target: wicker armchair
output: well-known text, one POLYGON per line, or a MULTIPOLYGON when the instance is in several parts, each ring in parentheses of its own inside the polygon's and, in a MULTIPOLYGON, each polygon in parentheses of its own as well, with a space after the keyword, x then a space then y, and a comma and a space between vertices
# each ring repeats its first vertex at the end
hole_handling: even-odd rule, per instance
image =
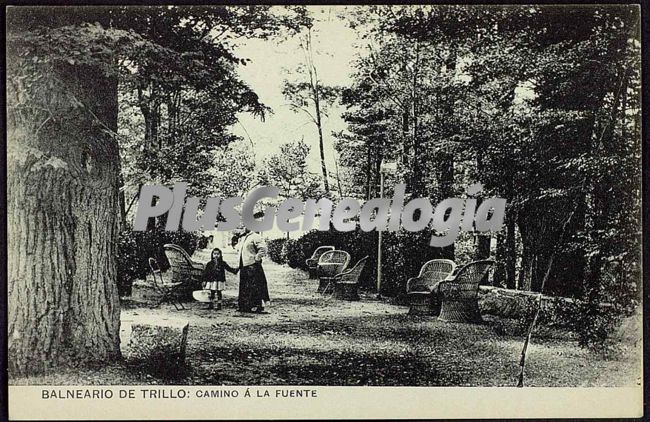
POLYGON ((200 279, 204 268, 203 264, 192 261, 187 252, 179 246, 172 244, 165 244, 163 248, 170 265, 171 277, 171 283, 182 283, 183 285, 181 296, 182 300, 191 300, 191 295, 193 290, 201 289, 201 284, 200 279))
POLYGON ((456 264, 452 261, 447 259, 435 259, 427 262, 423 265, 418 276, 412 278, 407 281, 406 288, 407 295, 410 305, 409 314, 420 315, 437 315, 440 311, 440 301, 439 288, 440 282, 450 276, 456 268, 456 264))
POLYGON ((176 310, 185 310, 184 306, 177 298, 177 293, 182 286, 183 283, 166 283, 163 278, 158 262, 153 258, 149 258, 148 260, 152 275, 154 288, 160 295, 160 300, 157 306, 159 306, 163 303, 169 303, 173 305, 176 310))
POLYGON ((495 263, 493 260, 482 260, 467 264, 460 269, 456 275, 445 280, 440 283, 441 305, 439 320, 451 322, 478 323, 482 322, 478 304, 478 291, 479 283, 495 263))
POLYGON ((321 246, 316 248, 313 253, 311 257, 306 260, 306 264, 308 268, 309 272, 309 278, 315 278, 317 273, 317 268, 319 259, 324 252, 335 250, 335 246, 321 246))
POLYGON ((358 293, 359 278, 369 257, 367 256, 357 262, 357 264, 352 268, 335 275, 333 280, 334 284, 334 298, 352 301, 356 301, 360 300, 358 293))
POLYGON ((325 252, 320 258, 318 264, 317 271, 319 279, 318 293, 323 293, 329 288, 333 280, 336 275, 343 272, 347 267, 350 260, 350 256, 346 251, 334 250, 325 252))

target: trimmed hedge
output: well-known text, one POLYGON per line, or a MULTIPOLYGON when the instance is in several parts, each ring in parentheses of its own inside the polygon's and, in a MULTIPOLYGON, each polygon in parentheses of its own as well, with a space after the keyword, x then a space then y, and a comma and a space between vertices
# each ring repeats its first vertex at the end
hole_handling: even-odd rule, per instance
POLYGON ((302 250, 301 241, 294 239, 286 239, 283 245, 282 252, 282 258, 284 262, 292 268, 300 268, 306 270, 305 258, 302 250))
POLYGON ((269 259, 279 264, 287 264, 282 253, 283 251, 283 246, 287 239, 285 238, 279 238, 277 239, 272 239, 267 241, 268 255, 269 259))

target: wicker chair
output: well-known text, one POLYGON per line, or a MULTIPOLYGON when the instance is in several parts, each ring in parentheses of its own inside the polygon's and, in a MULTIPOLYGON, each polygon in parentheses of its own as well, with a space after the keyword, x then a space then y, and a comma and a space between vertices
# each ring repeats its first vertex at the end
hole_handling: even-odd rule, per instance
POLYGON ((200 279, 204 268, 203 264, 192 261, 187 252, 179 246, 172 244, 165 244, 163 248, 170 265, 172 283, 182 283, 183 285, 181 296, 182 300, 191 300, 192 291, 201 289, 201 284, 200 279))
POLYGON ((317 271, 319 278, 318 293, 324 293, 331 287, 334 277, 338 274, 342 273, 347 267, 350 260, 350 256, 346 251, 334 250, 325 252, 320 258, 318 264, 317 271))
POLYGON ((410 305, 409 314, 420 315, 437 315, 440 311, 440 301, 439 288, 440 282, 450 276, 456 268, 456 264, 452 261, 447 259, 435 259, 427 262, 423 265, 418 276, 412 278, 407 281, 406 288, 407 295, 410 305))
POLYGON ((334 298, 352 301, 356 301, 360 300, 358 293, 359 279, 362 272, 369 257, 367 256, 357 262, 357 264, 352 268, 344 271, 334 276, 333 280, 334 286, 334 298))
POLYGON ((183 283, 175 282, 165 283, 158 263, 153 257, 148 259, 150 270, 151 268, 154 289, 160 294, 160 300, 157 306, 159 306, 163 303, 169 303, 173 305, 176 310, 184 310, 185 308, 183 304, 177 299, 178 292, 183 283))
POLYGON ((319 259, 324 252, 335 250, 335 246, 321 246, 315 249, 311 257, 306 260, 306 264, 308 268, 309 272, 309 278, 315 278, 317 273, 317 268, 319 259))
POLYGON ((482 322, 478 304, 478 291, 479 283, 495 263, 493 260, 482 260, 467 264, 460 269, 456 275, 440 282, 441 306, 439 320, 451 322, 478 323, 482 322))

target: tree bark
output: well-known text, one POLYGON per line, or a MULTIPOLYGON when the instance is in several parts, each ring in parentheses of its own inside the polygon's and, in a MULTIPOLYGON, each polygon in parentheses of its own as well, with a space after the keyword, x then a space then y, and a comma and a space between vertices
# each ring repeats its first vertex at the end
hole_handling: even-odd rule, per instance
POLYGON ((505 287, 507 283, 506 276, 506 269, 504 265, 506 258, 506 235, 502 231, 497 234, 496 239, 496 250, 495 252, 497 264, 494 271, 493 282, 494 286, 505 287))
POLYGON ((11 374, 34 374, 66 363, 75 364, 91 361, 104 362, 119 356, 119 300, 116 279, 116 251, 119 215, 118 185, 119 154, 116 140, 108 132, 117 130, 117 80, 104 77, 99 70, 69 65, 36 69, 29 84, 15 76, 31 56, 23 61, 18 57, 9 58, 7 93, 9 110, 7 119, 8 259, 8 361, 11 374))
POLYGON ((505 269, 506 287, 510 289, 516 289, 517 284, 516 279, 516 239, 515 235, 516 225, 516 218, 513 216, 506 216, 506 224, 505 247, 505 269))
POLYGON ((365 200, 371 200, 371 190, 372 168, 372 150, 371 145, 369 142, 367 145, 367 153, 365 171, 365 200))
POLYGON ((316 68, 312 60, 313 48, 311 37, 311 29, 307 32, 306 44, 307 64, 310 83, 311 94, 315 109, 315 123, 318 129, 321 169, 323 177, 324 187, 325 193, 328 195, 330 190, 326 165, 324 147, 324 142, 322 126, 322 122, 320 96, 320 87, 316 68))
MULTIPOLYGON (((454 153, 449 151, 449 147, 440 154, 441 158, 440 176, 440 189, 442 198, 450 198, 455 196, 453 191, 454 177, 454 153)), ((450 98, 448 94, 444 95, 441 94, 437 97, 440 98, 441 110, 443 117, 443 121, 449 122, 453 122, 455 112, 454 97, 450 98)), ((445 61, 445 69, 444 73, 448 81, 452 81, 456 72, 457 62, 457 46, 452 44, 450 47, 449 54, 445 61)), ((479 153, 476 158, 478 170, 478 174, 482 174, 483 163, 481 154, 479 153)))
POLYGON ((321 167, 324 183, 324 188, 326 193, 329 193, 329 184, 327 171, 326 166, 324 148, 324 141, 323 136, 321 114, 320 105, 320 101, 318 93, 318 86, 316 85, 314 92, 314 98, 316 117, 316 123, 318 131, 321 167))
POLYGON ((424 184, 421 159, 420 142, 420 137, 418 121, 419 115, 418 101, 420 94, 418 84, 420 61, 420 43, 416 39, 415 44, 415 61, 413 66, 411 102, 412 116, 412 136, 413 156, 411 170, 411 182, 413 197, 419 197, 423 194, 424 188, 424 184))

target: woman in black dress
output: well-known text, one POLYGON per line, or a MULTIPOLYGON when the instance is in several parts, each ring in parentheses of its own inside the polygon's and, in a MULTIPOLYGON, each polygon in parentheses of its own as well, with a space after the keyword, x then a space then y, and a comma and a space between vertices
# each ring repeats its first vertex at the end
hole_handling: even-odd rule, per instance
POLYGON ((270 301, 266 277, 262 265, 262 261, 267 253, 267 248, 265 243, 260 235, 247 229, 246 229, 241 237, 240 260, 239 264, 240 274, 239 296, 238 301, 240 312, 250 312, 265 313, 264 308, 270 301))

